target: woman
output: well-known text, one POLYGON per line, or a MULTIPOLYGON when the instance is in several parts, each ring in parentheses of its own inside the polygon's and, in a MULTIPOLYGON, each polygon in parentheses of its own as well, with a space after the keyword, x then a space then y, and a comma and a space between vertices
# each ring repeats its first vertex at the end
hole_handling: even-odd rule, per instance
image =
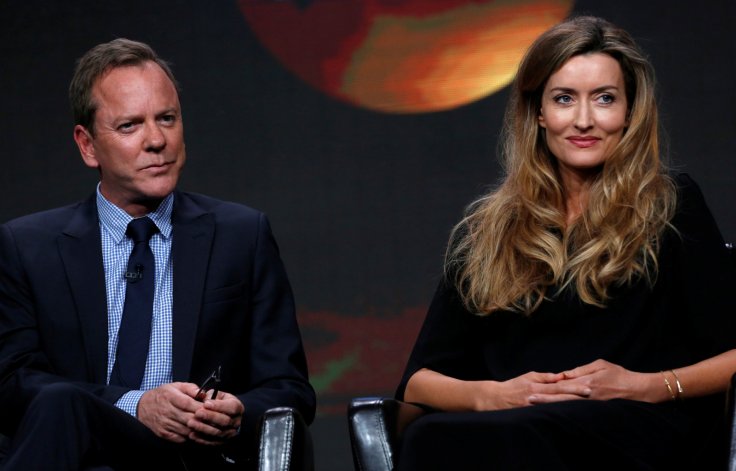
POLYGON ((408 428, 400 454, 399 469, 677 469, 697 463, 698 469, 714 469, 722 460, 721 447, 724 393, 736 366, 736 325, 728 289, 734 287, 734 273, 721 236, 696 184, 684 174, 671 179, 660 160, 653 68, 626 32, 596 17, 577 17, 556 26, 536 40, 521 63, 506 113, 503 154, 507 173, 500 186, 471 205, 451 237, 446 262, 446 275, 438 289, 396 395, 399 399, 424 404, 442 412, 425 416, 408 428))

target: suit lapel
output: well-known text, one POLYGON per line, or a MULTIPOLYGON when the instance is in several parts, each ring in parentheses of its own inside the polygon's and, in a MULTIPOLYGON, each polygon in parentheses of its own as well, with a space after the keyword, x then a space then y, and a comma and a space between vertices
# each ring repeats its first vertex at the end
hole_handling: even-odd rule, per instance
POLYGON ((83 342, 87 358, 87 376, 92 382, 104 384, 106 380, 107 354, 107 306, 100 234, 95 200, 93 196, 81 204, 58 239, 60 255, 64 265, 72 295, 76 304, 83 342))
POLYGON ((172 374, 174 381, 190 381, 190 373, 202 299, 214 233, 214 220, 212 215, 204 211, 185 194, 176 191, 172 217, 173 230, 172 234, 173 290, 172 374))

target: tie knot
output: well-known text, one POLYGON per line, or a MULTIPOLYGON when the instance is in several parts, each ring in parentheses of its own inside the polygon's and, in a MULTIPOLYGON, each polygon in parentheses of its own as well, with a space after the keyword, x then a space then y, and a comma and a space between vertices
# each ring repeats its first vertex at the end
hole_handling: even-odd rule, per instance
POLYGON ((135 243, 144 242, 148 242, 152 235, 159 231, 154 222, 148 217, 143 217, 134 219, 127 225, 126 235, 135 241, 135 243))

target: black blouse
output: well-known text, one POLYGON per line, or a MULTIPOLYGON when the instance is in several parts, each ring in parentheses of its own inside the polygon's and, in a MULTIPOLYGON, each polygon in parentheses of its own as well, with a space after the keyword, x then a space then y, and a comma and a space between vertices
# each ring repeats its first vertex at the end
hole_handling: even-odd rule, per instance
POLYGON ((402 400, 407 380, 418 370, 425 367, 452 377, 465 380, 486 379, 504 381, 531 371, 558 372, 577 367, 598 359, 604 359, 633 371, 650 372, 683 367, 736 347, 736 320, 732 290, 736 288, 734 268, 717 226, 696 183, 686 173, 676 176, 678 191, 677 211, 671 223, 677 230, 667 230, 661 243, 658 276, 653 286, 643 280, 611 290, 612 298, 604 309, 582 303, 577 297, 563 294, 544 302, 529 316, 511 312, 498 312, 482 317, 469 312, 463 305, 454 286, 444 280, 439 285, 397 391, 397 397, 402 400))

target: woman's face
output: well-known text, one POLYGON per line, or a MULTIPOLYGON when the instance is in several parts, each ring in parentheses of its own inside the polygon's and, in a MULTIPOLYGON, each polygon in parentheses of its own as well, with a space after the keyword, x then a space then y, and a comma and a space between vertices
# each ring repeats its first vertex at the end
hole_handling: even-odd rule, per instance
POLYGON ((570 183, 570 178, 584 180, 595 174, 621 139, 628 124, 628 110, 623 73, 617 60, 604 53, 591 53, 572 57, 548 79, 543 92, 540 113, 538 118, 540 126, 545 129, 546 142, 551 152, 557 159, 563 182, 570 183))

